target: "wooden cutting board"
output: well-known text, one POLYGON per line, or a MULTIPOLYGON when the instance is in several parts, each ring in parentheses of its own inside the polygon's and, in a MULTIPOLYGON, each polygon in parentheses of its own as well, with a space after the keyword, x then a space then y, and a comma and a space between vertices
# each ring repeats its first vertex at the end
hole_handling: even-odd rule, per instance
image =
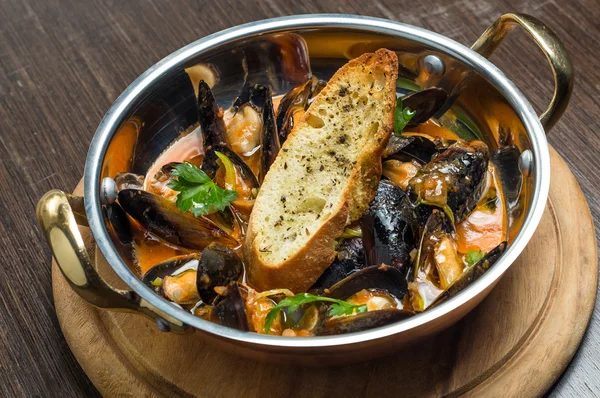
MULTIPOLYGON (((586 328, 594 305, 597 285, 598 263, 593 222, 588 206, 576 180, 561 157, 551 148, 552 178, 548 204, 538 229, 526 249, 487 298, 465 318, 452 327, 432 338, 384 359, 342 367, 314 368, 257 363, 222 352, 205 344, 198 333, 177 335, 159 332, 152 321, 136 315, 103 311, 88 305, 73 292, 53 262, 53 290, 58 318, 68 344, 87 375, 104 396, 139 396, 262 397, 297 396, 301 397, 362 396, 475 396, 496 397, 541 395, 556 381, 576 351, 586 328)), ((89 230, 81 228, 92 254, 96 251, 96 263, 101 273, 116 286, 119 282, 93 244, 89 230)), ((81 193, 81 183, 75 193, 81 193)))

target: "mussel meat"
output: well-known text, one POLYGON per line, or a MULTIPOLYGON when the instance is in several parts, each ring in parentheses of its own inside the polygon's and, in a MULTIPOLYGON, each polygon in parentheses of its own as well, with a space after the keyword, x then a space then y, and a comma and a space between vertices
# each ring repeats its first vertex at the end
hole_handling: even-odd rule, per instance
POLYGON ((507 246, 507 241, 501 243, 485 255, 475 264, 471 266, 449 287, 441 294, 438 297, 431 305, 432 306, 437 305, 446 300, 454 296, 463 290, 484 274, 488 270, 491 265, 493 265, 504 252, 507 246))
POLYGON ((200 253, 192 253, 192 254, 177 256, 155 265, 151 268, 142 276, 142 280, 145 284, 154 289, 161 295, 178 304, 190 304, 195 303, 200 299, 195 284, 196 274, 199 262, 200 253))
POLYGON ((367 264, 378 266, 384 264, 402 271, 403 275, 406 275, 410 267, 411 258, 410 253, 416 246, 417 222, 413 207, 403 191, 399 188, 386 181, 381 181, 375 197, 366 213, 362 218, 362 236, 367 264))
POLYGON ((225 246, 214 243, 205 248, 202 252, 197 269, 196 287, 201 299, 206 303, 210 303, 217 295, 214 289, 217 286, 225 286, 234 281, 238 280, 241 276, 243 272, 243 265, 240 259, 233 250, 225 246))
POLYGON ((426 220, 431 213, 432 208, 436 207, 444 210, 453 223, 462 221, 476 206, 482 194, 485 184, 485 178, 488 168, 489 157, 487 145, 480 141, 468 141, 458 140, 430 162, 421 168, 409 182, 408 193, 413 203, 418 207, 419 216, 421 221, 426 220))
POLYGON ((118 202, 128 214, 145 228, 167 242, 183 247, 191 249, 201 250, 211 243, 216 241, 224 245, 233 247, 237 246, 238 242, 206 217, 195 217, 189 213, 185 213, 178 209, 174 203, 163 197, 146 191, 134 189, 125 189, 118 193, 118 202))

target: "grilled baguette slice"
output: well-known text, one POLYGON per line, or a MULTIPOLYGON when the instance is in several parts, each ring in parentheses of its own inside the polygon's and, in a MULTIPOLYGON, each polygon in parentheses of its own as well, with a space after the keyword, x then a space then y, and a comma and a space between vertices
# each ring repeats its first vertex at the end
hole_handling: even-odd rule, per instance
POLYGON ((251 215, 244 248, 249 283, 257 289, 288 288, 295 292, 305 292, 332 262, 336 254, 336 241, 343 232, 346 225, 360 218, 375 195, 381 172, 381 156, 393 129, 398 60, 395 52, 381 49, 374 53, 367 53, 349 62, 337 71, 293 129, 263 182, 251 215))

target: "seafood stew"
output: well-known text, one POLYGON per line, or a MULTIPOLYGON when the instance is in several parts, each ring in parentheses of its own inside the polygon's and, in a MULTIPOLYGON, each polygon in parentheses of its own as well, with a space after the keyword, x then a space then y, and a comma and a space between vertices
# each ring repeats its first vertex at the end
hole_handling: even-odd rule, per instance
MULTIPOLYGON (((272 165, 287 150, 286 143, 302 122, 321 123, 312 117, 310 106, 330 83, 312 76, 285 93, 275 93, 272 87, 252 80, 252 74, 248 74, 238 96, 227 110, 219 107, 208 81, 196 81, 198 124, 191 127, 160 156, 144 175, 124 171, 115 177, 119 200, 105 208, 111 234, 141 280, 163 297, 199 317, 244 331, 286 336, 317 336, 356 332, 400 321, 435 306, 458 293, 483 274, 506 249, 508 222, 506 199, 492 151, 487 144, 445 127, 437 120, 450 97, 443 88, 431 88, 408 94, 399 90, 393 113, 393 131, 380 155, 381 171, 373 187, 373 196, 367 210, 346 225, 336 240, 336 256, 306 291, 292 291, 284 285, 257 290, 248 276, 244 247, 254 205, 272 165)), ((279 220, 274 220, 273 231, 277 230, 279 220)), ((331 146, 345 144, 337 140, 331 146)))

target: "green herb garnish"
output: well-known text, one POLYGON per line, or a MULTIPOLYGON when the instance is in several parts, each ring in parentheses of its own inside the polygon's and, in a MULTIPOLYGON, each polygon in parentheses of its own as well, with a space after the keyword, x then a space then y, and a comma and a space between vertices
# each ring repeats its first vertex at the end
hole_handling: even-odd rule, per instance
POLYGON ((352 315, 355 311, 358 313, 362 313, 367 311, 367 307, 365 304, 357 305, 341 300, 327 297, 317 296, 307 293, 298 293, 293 297, 289 297, 282 300, 275 306, 270 309, 265 319, 264 332, 268 333, 273 322, 279 314, 280 310, 287 307, 291 312, 296 311, 300 306, 314 302, 325 302, 332 303, 329 309, 329 316, 333 316, 352 315))
POLYGON ((478 262, 484 257, 484 253, 480 250, 468 250, 465 256, 465 261, 469 264, 467 265, 472 266, 478 262))
POLYGON ((178 179, 172 179, 167 186, 175 191, 179 191, 176 202, 177 207, 184 212, 191 211, 196 217, 208 214, 214 211, 223 211, 237 196, 237 192, 224 189, 218 186, 198 167, 188 162, 175 166, 171 174, 178 179))
POLYGON ((398 97, 396 105, 394 112, 394 134, 397 136, 401 136, 403 130, 416 113, 416 112, 411 110, 407 107, 403 108, 402 103, 402 97, 398 97))

